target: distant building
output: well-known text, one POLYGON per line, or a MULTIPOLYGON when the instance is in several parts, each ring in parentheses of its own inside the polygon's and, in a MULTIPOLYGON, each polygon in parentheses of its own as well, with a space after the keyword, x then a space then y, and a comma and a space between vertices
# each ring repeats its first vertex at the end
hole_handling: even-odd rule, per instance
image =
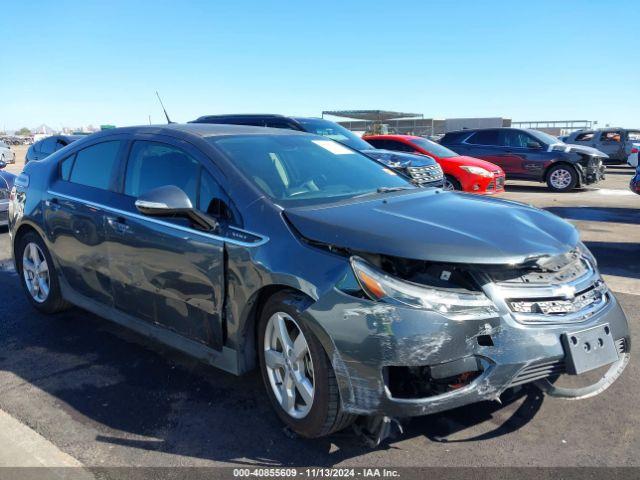
POLYGON ((323 117, 327 115, 355 119, 337 122, 353 132, 366 132, 408 134, 423 136, 430 136, 441 135, 450 131, 468 128, 484 128, 507 127, 511 126, 511 120, 500 117, 476 118, 460 118, 442 119, 424 118, 424 115, 380 110, 347 110, 343 111, 323 111, 323 117))

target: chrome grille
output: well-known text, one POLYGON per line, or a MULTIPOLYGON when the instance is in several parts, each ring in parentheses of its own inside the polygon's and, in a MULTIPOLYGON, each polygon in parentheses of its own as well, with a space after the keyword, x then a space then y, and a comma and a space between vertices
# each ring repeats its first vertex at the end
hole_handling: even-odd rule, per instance
POLYGON ((609 291, 597 272, 585 258, 572 252, 566 255, 545 261, 545 268, 532 270, 514 279, 497 283, 497 293, 506 304, 516 320, 524 324, 556 324, 581 322, 592 316, 606 306, 610 300, 609 291))
POLYGON ((419 183, 433 182, 434 181, 441 180, 443 177, 443 172, 439 164, 420 167, 408 167, 407 170, 408 174, 419 183))

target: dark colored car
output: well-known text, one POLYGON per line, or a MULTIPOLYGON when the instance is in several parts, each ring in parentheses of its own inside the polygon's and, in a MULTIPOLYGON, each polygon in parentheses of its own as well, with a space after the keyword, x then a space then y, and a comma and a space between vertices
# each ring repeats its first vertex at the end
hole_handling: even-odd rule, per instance
POLYGON ((636 168, 636 172, 634 177, 631 179, 630 184, 630 189, 634 192, 638 194, 640 194, 640 166, 639 164, 636 168))
POLYGON ((604 179, 605 169, 602 162, 608 157, 604 153, 589 147, 564 144, 555 137, 534 129, 501 128, 473 129, 449 132, 439 142, 461 155, 467 155, 486 160, 499 166, 504 170, 507 180, 514 179, 546 182, 549 188, 554 191, 563 192, 604 179))
POLYGON ((120 128, 91 135, 41 161, 29 163, 16 180, 9 221, 15 265, 28 300, 41 312, 54 313, 74 304, 238 375, 260 367, 268 396, 281 420, 302 436, 317 437, 342 429, 358 418, 377 440, 389 417, 424 415, 500 396, 507 388, 534 381, 549 394, 570 397, 596 395, 619 377, 629 359, 629 330, 624 313, 598 273, 595 260, 572 225, 549 213, 517 203, 417 186, 380 163, 325 137, 290 130, 221 125, 173 125, 120 128), (607 365, 607 373, 593 385, 576 390, 554 386, 546 377, 564 374, 578 375, 607 365))
POLYGON ((274 114, 232 114, 230 115, 213 115, 203 116, 190 123, 228 124, 280 128, 306 132, 330 138, 379 161, 396 170, 400 171, 422 186, 444 187, 444 175, 442 169, 435 159, 429 156, 421 156, 376 148, 346 128, 334 122, 319 118, 290 117, 274 114))
POLYGON ((34 143, 28 148, 25 158, 25 163, 35 160, 41 160, 45 158, 56 151, 61 149, 79 139, 84 137, 81 135, 54 135, 45 138, 34 143))
POLYGON ((8 172, 2 171, 6 166, 6 162, 0 160, 0 227, 5 227, 8 223, 8 211, 10 195, 16 176, 8 172))

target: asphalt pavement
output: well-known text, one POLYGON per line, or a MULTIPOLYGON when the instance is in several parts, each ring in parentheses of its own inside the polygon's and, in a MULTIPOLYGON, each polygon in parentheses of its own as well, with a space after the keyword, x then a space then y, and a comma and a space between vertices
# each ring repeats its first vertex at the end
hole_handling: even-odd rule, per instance
MULTIPOLYGON (((640 389, 640 370, 634 342, 631 362, 621 378, 609 390, 591 400, 569 401, 544 397, 530 386, 503 398, 503 403, 485 402, 434 415, 417 418, 405 423, 405 433, 374 450, 367 447, 350 430, 320 440, 306 440, 287 436, 268 403, 261 380, 255 372, 239 378, 204 365, 77 308, 54 317, 42 316, 29 306, 10 261, 7 230, 0 230, 0 410, 45 440, 61 454, 86 466, 238 466, 242 465, 395 466, 640 466, 640 411, 637 406, 640 389)), ((543 185, 511 181, 503 197, 544 207, 577 225, 628 316, 633 338, 640 334, 640 197, 626 192, 632 169, 613 167, 604 183, 571 194, 550 194, 543 185)))

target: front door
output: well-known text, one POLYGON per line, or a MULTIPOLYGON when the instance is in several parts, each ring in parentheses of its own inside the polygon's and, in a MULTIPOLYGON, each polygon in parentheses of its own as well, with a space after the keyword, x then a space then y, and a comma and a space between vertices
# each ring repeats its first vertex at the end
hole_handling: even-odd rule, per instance
POLYGON ((224 294, 224 242, 221 238, 198 229, 185 219, 150 217, 139 213, 134 204, 137 197, 141 194, 163 185, 175 185, 188 194, 194 206, 198 205, 201 180, 204 169, 199 152, 187 143, 172 139, 158 141, 141 134, 133 141, 125 168, 121 190, 112 207, 106 220, 112 281, 116 308, 148 322, 156 324, 176 332, 183 336, 217 349, 222 349, 223 336, 221 320, 224 294))

